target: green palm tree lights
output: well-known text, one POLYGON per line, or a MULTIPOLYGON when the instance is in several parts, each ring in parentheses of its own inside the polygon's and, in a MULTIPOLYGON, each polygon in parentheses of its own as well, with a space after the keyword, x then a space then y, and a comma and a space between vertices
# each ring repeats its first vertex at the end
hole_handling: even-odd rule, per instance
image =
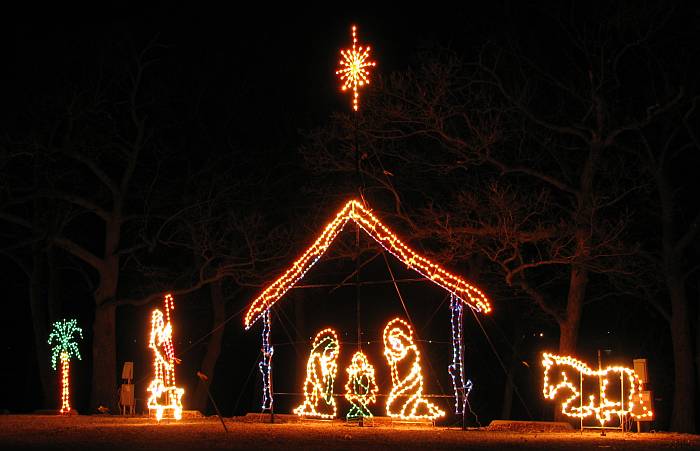
POLYGON ((77 320, 73 319, 69 320, 64 320, 53 323, 51 332, 48 338, 48 344, 52 346, 51 364, 53 369, 56 370, 59 357, 61 364, 62 386, 60 414, 67 414, 71 411, 69 395, 69 375, 70 369, 69 362, 72 357, 77 357, 80 361, 81 357, 77 343, 75 340, 77 336, 82 339, 82 329, 77 326, 77 320))

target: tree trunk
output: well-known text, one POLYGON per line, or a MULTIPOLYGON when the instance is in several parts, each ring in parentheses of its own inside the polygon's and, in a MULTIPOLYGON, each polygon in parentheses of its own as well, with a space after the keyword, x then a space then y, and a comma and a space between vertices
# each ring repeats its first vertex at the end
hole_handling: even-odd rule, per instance
POLYGON ((661 210, 663 265, 664 276, 671 304, 671 315, 670 324, 674 361, 674 400, 671 421, 671 430, 678 432, 695 432, 695 372, 693 366, 692 338, 690 328, 688 303, 683 274, 682 259, 684 249, 678 247, 675 235, 676 229, 674 218, 674 205, 673 190, 666 174, 662 168, 655 173, 658 193, 660 198, 661 210))
POLYGON ((116 365, 115 306, 110 304, 96 305, 93 327, 93 364, 91 400, 91 409, 94 410, 101 405, 116 411, 116 365))
POLYGON ((48 288, 47 292, 48 314, 49 323, 51 323, 59 318, 61 310, 61 301, 60 294, 61 290, 60 277, 60 272, 58 268, 56 249, 51 243, 47 243, 46 251, 46 255, 48 266, 48 288))
POLYGON ((570 280, 565 318, 559 323, 560 333, 559 353, 562 355, 575 355, 577 346, 578 335, 582 311, 583 303, 585 297, 588 281, 588 270, 574 266, 571 271, 570 280))
POLYGON ((675 260, 667 270, 667 275, 666 279, 669 291, 672 306, 671 325, 670 323, 674 360, 674 401, 671 422, 671 430, 678 432, 695 433, 695 372, 693 366, 693 360, 692 339, 688 315, 690 314, 687 307, 686 292, 681 274, 674 269, 680 269, 675 260))
MULTIPOLYGON (((696 333, 695 361, 696 375, 696 392, 700 386, 700 299, 698 299, 697 308, 696 333)), ((697 293, 700 298, 700 286, 697 293)))
POLYGON ((61 407, 59 413, 64 414, 69 414, 71 410, 70 401, 70 394, 69 390, 70 384, 70 374, 69 357, 66 352, 62 352, 60 361, 61 363, 61 407))
POLYGON ((116 357, 116 307, 111 303, 116 297, 119 278, 119 257, 117 253, 120 237, 121 220, 118 213, 114 213, 110 221, 105 222, 105 239, 104 258, 99 268, 99 284, 95 294, 95 318, 93 324, 93 365, 91 398, 90 405, 93 410, 101 405, 116 411, 118 407, 117 402, 116 370, 117 366, 116 357))
POLYGON ((214 379, 216 364, 220 355, 221 347, 225 329, 222 324, 225 320, 225 305, 223 293, 222 281, 218 280, 210 285, 210 293, 213 316, 212 327, 219 327, 210 335, 207 345, 206 351, 200 366, 200 371, 208 377, 208 382, 199 380, 198 384, 191 402, 192 409, 205 413, 208 405, 207 382, 210 387, 214 379))
POLYGON ((37 240, 32 247, 32 266, 30 276, 29 296, 33 327, 37 361, 43 394, 43 405, 48 408, 56 408, 56 395, 58 386, 50 364, 50 350, 47 342, 48 328, 47 305, 44 294, 44 262, 43 243, 37 240))
MULTIPOLYGON (((514 386, 514 378, 515 372, 518 367, 520 347, 525 336, 521 333, 521 328, 522 327, 516 327, 513 339, 512 357, 510 363, 505 383, 501 414, 500 418, 504 420, 511 419, 512 405, 514 386)), ((519 326, 522 324, 518 323, 519 326)))

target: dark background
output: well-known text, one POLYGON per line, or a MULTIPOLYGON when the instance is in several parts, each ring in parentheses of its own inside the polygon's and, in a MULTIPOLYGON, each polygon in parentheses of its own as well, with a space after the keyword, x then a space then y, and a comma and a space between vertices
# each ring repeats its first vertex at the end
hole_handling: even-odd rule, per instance
MULTIPOLYGON (((330 216, 340 205, 310 205, 300 186, 306 175, 298 149, 303 140, 299 131, 325 123, 332 112, 348 110, 351 97, 340 94, 334 73, 339 48, 350 45, 350 24, 358 24, 360 42, 372 44, 377 73, 388 74, 414 65, 417 52, 435 45, 445 46, 470 57, 488 40, 506 35, 540 40, 557 49, 540 13, 548 7, 515 8, 507 2, 466 2, 458 6, 435 3, 410 6, 373 7, 350 4, 338 11, 327 7, 280 8, 270 5, 222 8, 210 6, 180 7, 167 4, 145 6, 137 4, 101 8, 34 5, 0 14, 0 130, 16 135, 32 127, 32 111, 68 85, 94 78, 96 63, 116 61, 116 55, 155 40, 162 45, 158 73, 164 108, 186 128, 194 110, 211 131, 212 140, 245 150, 250 167, 275 165, 283 181, 279 203, 279 221, 306 209, 318 217, 330 216)), ((632 358, 648 357, 659 424, 666 424, 672 394, 671 349, 666 324, 651 308, 631 298, 605 302, 586 308, 579 339, 580 358, 593 363, 597 349, 609 349, 604 358, 629 364, 632 358)), ((344 338, 338 379, 344 384, 344 372, 355 338, 355 289, 349 286, 329 294, 323 289, 294 290, 283 299, 273 325, 275 390, 282 392, 299 392, 308 346, 297 342, 293 328, 294 302, 305 302, 306 330, 299 333, 311 338, 320 327, 334 326, 344 338)), ((15 412, 31 412, 41 405, 25 276, 7 260, 0 259, 4 286, 0 325, 3 354, 0 407, 15 412)), ((476 387, 470 399, 481 423, 498 417, 505 378, 496 353, 506 356, 503 345, 517 321, 528 323, 528 318, 514 316, 505 303, 492 297, 493 315, 481 316, 484 332, 469 311, 465 311, 466 368, 476 387)), ((256 364, 260 340, 260 324, 245 333, 240 315, 228 323, 212 393, 226 416, 259 410, 260 380, 256 364)), ((424 283, 402 285, 402 292, 422 340, 428 393, 452 393, 446 369, 450 359, 448 302, 444 290, 424 283)), ((514 418, 547 418, 553 407, 542 400, 539 351, 557 348, 557 327, 533 319, 526 328, 523 362, 515 379, 524 403, 514 398, 514 418)), ((194 386, 197 366, 204 349, 200 340, 210 329, 210 312, 192 296, 175 299, 175 349, 184 362, 178 369, 178 379, 188 389, 194 386)), ((392 285, 379 285, 362 289, 362 326, 370 358, 376 365, 380 387, 387 387, 389 381, 379 341, 385 321, 403 312, 392 285)), ((76 316, 84 329, 83 361, 72 361, 74 403, 79 411, 87 411, 90 379, 90 329, 94 301, 77 276, 63 284, 62 307, 66 316, 76 316)), ((152 306, 119 308, 117 321, 118 363, 134 360, 137 394, 143 394, 151 370, 147 345, 148 319, 152 306)), ((309 275, 309 282, 331 283, 340 281, 354 269, 354 262, 320 264, 309 275)), ((174 152, 194 154, 220 151, 191 146, 184 130, 172 141, 174 152)), ((360 274, 364 280, 387 280, 384 261, 377 259, 360 274)), ((257 289, 248 287, 228 307, 228 314, 240 311, 255 297, 257 289)), ((685 6, 687 14, 679 16, 678 32, 698 21, 698 7, 685 6)), ((275 408, 287 413, 299 400, 280 395, 275 408)), ((315 233, 307 232, 307 240, 293 244, 293 255, 302 251, 315 233)), ((396 262, 391 262, 398 277, 413 277, 396 262)), ((351 244, 355 234, 347 231, 339 238, 351 244)), ((307 227, 320 229, 325 220, 307 227)))

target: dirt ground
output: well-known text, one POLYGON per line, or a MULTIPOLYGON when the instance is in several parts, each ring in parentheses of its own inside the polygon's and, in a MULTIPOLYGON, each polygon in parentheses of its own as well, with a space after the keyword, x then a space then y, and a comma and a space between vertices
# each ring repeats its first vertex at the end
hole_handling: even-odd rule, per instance
POLYGON ((274 424, 253 422, 250 418, 225 418, 229 433, 225 433, 217 417, 185 419, 179 422, 164 421, 160 424, 146 417, 95 416, 0 415, 0 449, 56 449, 79 450, 87 449, 108 450, 118 449, 139 450, 180 450, 193 451, 203 449, 275 449, 294 450, 331 449, 371 451, 385 449, 437 449, 504 450, 527 449, 580 450, 598 449, 615 450, 700 449, 700 436, 668 433, 630 433, 610 432, 602 438, 598 432, 520 432, 477 430, 463 431, 457 428, 384 425, 369 427, 348 426, 341 422, 312 422, 274 424))

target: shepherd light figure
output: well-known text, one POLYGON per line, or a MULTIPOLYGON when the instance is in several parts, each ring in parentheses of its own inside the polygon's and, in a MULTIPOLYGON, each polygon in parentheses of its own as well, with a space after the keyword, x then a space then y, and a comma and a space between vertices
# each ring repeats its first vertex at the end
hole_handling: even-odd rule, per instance
POLYGON ((184 393, 184 389, 176 386, 175 373, 175 364, 180 362, 175 358, 172 337, 173 330, 170 318, 170 311, 174 309, 173 297, 168 293, 164 298, 165 315, 160 309, 155 309, 152 313, 149 346, 154 352, 154 377, 147 390, 151 393, 147 403, 149 411, 155 410, 157 422, 162 419, 166 410, 172 411, 172 417, 178 421, 182 418, 182 397, 184 393))

